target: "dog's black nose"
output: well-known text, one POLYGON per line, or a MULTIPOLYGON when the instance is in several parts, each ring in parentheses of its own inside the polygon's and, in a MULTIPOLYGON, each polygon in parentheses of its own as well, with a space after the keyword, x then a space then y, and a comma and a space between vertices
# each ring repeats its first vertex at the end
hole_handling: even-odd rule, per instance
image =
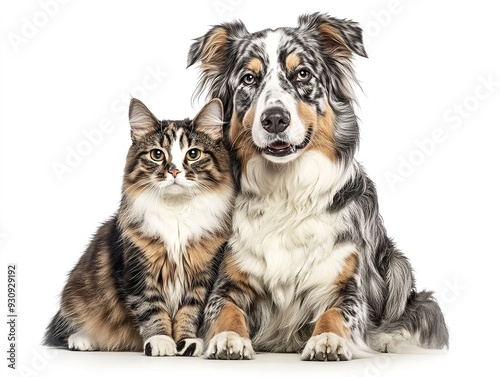
POLYGON ((277 133, 282 132, 289 126, 290 120, 290 113, 285 109, 281 107, 272 107, 267 109, 262 113, 261 120, 262 127, 269 133, 277 133))

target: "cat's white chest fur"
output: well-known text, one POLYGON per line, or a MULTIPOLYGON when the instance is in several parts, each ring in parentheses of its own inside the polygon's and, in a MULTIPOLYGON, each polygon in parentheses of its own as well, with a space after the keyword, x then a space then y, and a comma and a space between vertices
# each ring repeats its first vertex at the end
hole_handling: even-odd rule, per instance
POLYGON ((141 194, 132 202, 128 212, 129 220, 141 224, 140 229, 145 235, 155 238, 159 238, 165 245, 165 257, 176 265, 174 280, 165 280, 164 293, 169 298, 166 303, 170 315, 174 317, 187 287, 186 280, 185 267, 183 261, 189 245, 225 226, 225 218, 232 207, 232 193, 229 189, 219 193, 201 193, 193 197, 182 197, 178 196, 162 198, 153 192, 145 192, 141 194))
POLYGON ((137 197, 132 204, 130 213, 134 220, 142 224, 141 231, 145 234, 152 237, 159 237, 164 243, 168 253, 179 266, 182 259, 182 255, 189 243, 200 239, 204 236, 220 228, 225 216, 231 208, 231 192, 200 194, 194 197, 172 197, 165 200, 158 196, 146 192, 137 197))

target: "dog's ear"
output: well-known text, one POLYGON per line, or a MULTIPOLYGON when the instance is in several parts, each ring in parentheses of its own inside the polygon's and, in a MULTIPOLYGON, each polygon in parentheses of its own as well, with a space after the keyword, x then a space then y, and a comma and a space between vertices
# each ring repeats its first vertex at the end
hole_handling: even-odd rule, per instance
POLYGON ((317 13, 303 15, 299 17, 298 23, 300 28, 304 28, 316 33, 322 46, 323 51, 333 57, 338 57, 351 58, 353 53, 363 57, 368 57, 363 45, 362 30, 356 22, 347 19, 342 20, 332 17, 327 14, 317 12, 317 13))
POLYGON ((221 24, 213 27, 203 36, 197 38, 191 46, 188 56, 187 68, 199 61, 201 62, 201 67, 203 71, 220 70, 222 65, 226 61, 229 51, 228 47, 232 40, 242 37, 248 34, 245 26, 240 20, 221 24))
POLYGON ((228 103, 229 99, 225 89, 225 80, 227 77, 226 73, 233 65, 234 58, 232 49, 235 41, 248 35, 246 28, 241 21, 232 21, 234 22, 225 23, 212 27, 205 35, 196 39, 189 50, 187 65, 188 67, 200 61, 200 69, 201 73, 199 82, 195 91, 193 97, 201 95, 204 90, 208 88, 210 97, 213 98, 217 97, 222 99, 224 103, 228 103))

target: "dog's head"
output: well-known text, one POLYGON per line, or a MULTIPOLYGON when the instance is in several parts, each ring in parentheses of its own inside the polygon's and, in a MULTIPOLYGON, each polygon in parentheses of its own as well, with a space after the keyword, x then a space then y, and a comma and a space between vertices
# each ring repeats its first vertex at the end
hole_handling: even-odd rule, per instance
POLYGON ((249 33, 240 21, 222 24, 214 27, 205 35, 197 39, 190 48, 188 66, 200 61, 201 76, 198 88, 199 93, 207 89, 211 97, 219 97, 224 101, 226 110, 225 120, 231 122, 226 134, 242 165, 256 154, 274 163, 286 163, 294 160, 307 150, 316 149, 333 160, 351 158, 358 143, 358 128, 352 105, 354 94, 352 85, 356 82, 351 63, 353 54, 367 57, 362 42, 362 30, 352 21, 337 19, 324 14, 301 15, 297 28, 282 28, 249 33))

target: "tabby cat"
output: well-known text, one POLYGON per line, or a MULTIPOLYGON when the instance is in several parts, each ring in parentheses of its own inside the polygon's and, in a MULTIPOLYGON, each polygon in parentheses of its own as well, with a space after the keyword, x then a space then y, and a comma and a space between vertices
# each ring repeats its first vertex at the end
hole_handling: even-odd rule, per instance
POLYGON ((215 280, 217 270, 230 229, 230 219, 234 195, 234 187, 231 175, 229 156, 222 139, 223 104, 218 98, 208 103, 193 120, 174 121, 158 120, 138 99, 132 99, 129 110, 132 144, 128 153, 124 175, 121 204, 116 214, 99 228, 87 249, 70 274, 62 293, 60 309, 48 326, 44 341, 45 345, 83 351, 142 351, 149 356, 169 356, 174 355, 197 356, 202 353, 203 341, 196 337, 207 295, 215 280))

